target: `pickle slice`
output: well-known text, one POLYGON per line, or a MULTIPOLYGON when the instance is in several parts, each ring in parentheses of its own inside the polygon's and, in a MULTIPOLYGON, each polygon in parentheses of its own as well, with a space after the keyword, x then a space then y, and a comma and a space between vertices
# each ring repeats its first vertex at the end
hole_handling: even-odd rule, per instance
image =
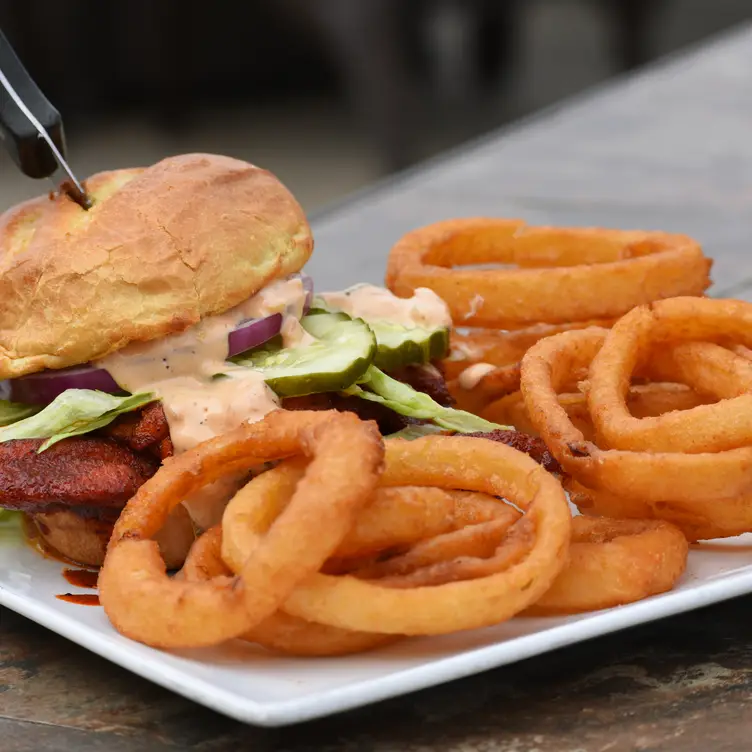
POLYGON ((353 384, 366 372, 376 353, 376 337, 366 323, 359 319, 350 319, 346 314, 332 313, 315 313, 305 317, 300 321, 303 328, 316 339, 312 342, 292 348, 282 348, 278 346, 263 347, 232 359, 235 363, 261 372, 270 388, 280 397, 291 397, 344 390, 353 384))
MULTIPOLYGON (((367 320, 366 322, 376 335, 377 349, 374 365, 386 372, 393 371, 408 365, 422 364, 446 357, 449 352, 450 332, 448 328, 429 329, 422 327, 409 327, 386 320, 367 320)), ((311 313, 334 312, 322 299, 316 298, 311 313)), ((339 312, 340 317, 347 315, 339 312)))
POLYGON ((442 359, 448 354, 450 333, 446 328, 432 330, 418 327, 410 328, 395 324, 381 321, 368 323, 376 336, 377 348, 374 364, 383 371, 388 372, 396 370, 407 365, 427 363, 436 359, 442 359))

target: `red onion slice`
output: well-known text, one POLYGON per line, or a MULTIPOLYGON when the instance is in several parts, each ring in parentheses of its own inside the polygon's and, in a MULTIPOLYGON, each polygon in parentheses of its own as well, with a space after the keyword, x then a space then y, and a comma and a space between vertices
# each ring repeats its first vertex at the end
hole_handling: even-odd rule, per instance
POLYGON ((228 335, 229 358, 263 344, 279 334, 283 323, 283 317, 281 313, 277 313, 262 319, 256 319, 243 323, 228 335))
MULTIPOLYGON (((255 319, 241 324, 228 335, 229 352, 228 357, 232 357, 246 351, 260 346, 279 334, 283 323, 283 317, 281 313, 276 313, 262 319, 255 319)), ((313 297, 313 281, 308 275, 301 273, 292 274, 288 279, 300 279, 306 295, 303 310, 304 316, 310 308, 313 297)))
POLYGON ((9 387, 9 397, 11 401, 33 404, 48 404, 65 391, 69 389, 85 389, 96 390, 115 394, 123 391, 106 370, 89 366, 82 366, 57 370, 47 370, 25 376, 6 382, 9 387))

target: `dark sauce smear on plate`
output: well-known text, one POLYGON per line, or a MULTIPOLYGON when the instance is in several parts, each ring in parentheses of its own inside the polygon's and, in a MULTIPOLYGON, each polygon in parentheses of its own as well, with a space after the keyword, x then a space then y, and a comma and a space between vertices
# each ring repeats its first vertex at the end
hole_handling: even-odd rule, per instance
MULTIPOLYGON (((62 574, 69 584, 75 587, 90 589, 97 589, 98 572, 87 569, 78 568, 80 565, 64 556, 47 544, 41 536, 35 523, 24 515, 23 527, 27 543, 41 555, 48 559, 52 559, 74 566, 64 568, 62 574)), ((98 594, 88 594, 64 593, 56 595, 57 599, 73 604, 91 606, 100 606, 98 594)))
POLYGON ((69 603, 88 606, 99 606, 100 604, 99 596, 96 594, 74 594, 68 593, 66 594, 60 594, 56 596, 56 598, 69 603))
POLYGON ((72 585, 76 587, 85 588, 96 589, 97 586, 98 572, 85 569, 73 569, 65 568, 62 573, 64 578, 72 585))
MULTIPOLYGON (((98 572, 84 569, 75 569, 65 568, 62 573, 64 577, 71 585, 81 588, 85 588, 96 589, 97 585, 98 572)), ((95 606, 101 605, 97 594, 77 594, 67 593, 58 595, 55 597, 66 602, 80 605, 95 606)))

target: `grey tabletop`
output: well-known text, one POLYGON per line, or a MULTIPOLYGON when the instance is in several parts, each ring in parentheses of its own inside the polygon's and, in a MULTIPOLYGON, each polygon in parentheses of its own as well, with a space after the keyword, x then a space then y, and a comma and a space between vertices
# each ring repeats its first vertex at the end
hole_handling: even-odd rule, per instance
MULTIPOLYGON (((742 750, 752 746, 752 642, 748 626, 752 596, 634 629, 468 679, 339 716, 288 729, 266 730, 239 725, 145 682, 12 613, 0 609, 0 751, 52 750, 68 752, 190 749, 205 752, 247 748, 256 752, 349 751, 618 752, 625 750, 742 750)), ((320 285, 334 288, 358 281, 381 281, 387 250, 404 231, 437 219, 484 214, 521 217, 533 223, 606 226, 677 231, 695 235, 715 259, 715 292, 743 296, 752 291, 752 54, 752 26, 743 29, 546 113, 364 193, 315 220, 317 248, 310 270, 320 285)))

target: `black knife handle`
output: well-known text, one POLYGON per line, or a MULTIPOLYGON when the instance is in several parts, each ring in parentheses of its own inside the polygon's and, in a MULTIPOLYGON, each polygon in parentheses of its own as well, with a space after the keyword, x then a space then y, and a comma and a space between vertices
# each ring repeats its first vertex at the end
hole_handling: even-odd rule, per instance
MULTIPOLYGON (((33 178, 45 178, 51 176, 57 168, 57 160, 48 144, 39 134, 37 129, 7 90, 0 78, 0 136, 12 158, 24 174, 33 178)), ((29 75, 4 35, 0 30, 0 70, 24 104, 46 131, 62 156, 65 157, 65 143, 62 119, 59 112, 49 102, 29 75)))

